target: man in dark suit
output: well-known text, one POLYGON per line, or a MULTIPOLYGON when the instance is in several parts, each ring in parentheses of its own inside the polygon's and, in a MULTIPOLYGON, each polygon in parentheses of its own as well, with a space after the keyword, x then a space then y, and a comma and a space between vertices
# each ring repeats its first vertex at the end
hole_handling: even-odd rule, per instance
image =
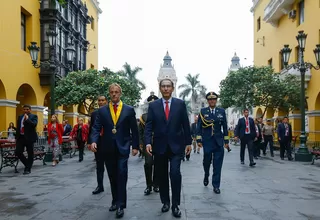
POLYGON ((63 136, 69 136, 72 130, 72 127, 69 123, 68 125, 68 120, 64 120, 63 123, 64 133, 63 131, 63 136))
MULTIPOLYGON (((97 181, 98 185, 94 191, 93 190, 92 194, 98 194, 104 191, 103 180, 104 174, 104 170, 105 162, 103 152, 101 152, 101 138, 100 136, 97 145, 97 152, 95 152, 96 168, 97 181)), ((89 149, 90 147, 91 141, 91 137, 92 129, 95 124, 98 113, 98 110, 95 110, 91 115, 91 122, 89 130, 89 135, 88 139, 89 149)), ((107 99, 105 95, 100 95, 98 98, 98 103, 99 109, 107 104, 107 99)))
POLYGON ((200 147, 197 148, 196 135, 197 137, 197 127, 198 119, 198 115, 196 115, 194 119, 194 123, 191 124, 191 131, 192 141, 193 139, 192 143, 194 152, 195 153, 197 152, 199 155, 200 151, 200 147))
POLYGON ((16 140, 16 147, 15 154, 25 166, 24 173, 23 172, 24 175, 29 174, 31 173, 31 169, 33 164, 34 154, 34 143, 38 140, 38 136, 36 132, 36 127, 38 122, 38 118, 37 115, 31 114, 31 106, 29 105, 24 105, 23 108, 24 114, 19 116, 17 121, 16 140), (26 146, 28 156, 27 160, 23 153, 26 146))
POLYGON ((170 175, 172 194, 172 214, 176 217, 181 217, 181 212, 179 208, 180 203, 181 185, 181 174, 180 170, 181 160, 181 155, 185 149, 187 156, 191 151, 191 137, 189 120, 186 107, 185 102, 179 99, 171 97, 174 89, 174 82, 168 79, 165 79, 160 81, 159 85, 162 96, 163 97, 149 104, 148 113, 145 131, 145 137, 146 149, 149 155, 154 155, 155 159, 156 172, 159 182, 161 203, 163 203, 162 212, 168 212, 170 208, 169 183, 168 166, 168 161, 170 161, 170 175))
POLYGON ((239 119, 238 122, 235 132, 235 138, 236 142, 240 137, 241 146, 240 155, 241 164, 244 164, 245 151, 246 145, 248 148, 249 157, 250 165, 251 167, 256 165, 256 164, 253 159, 253 142, 256 138, 257 137, 255 127, 254 120, 250 117, 249 116, 249 111, 250 110, 246 109, 242 112, 244 113, 244 117, 239 119))
POLYGON ((138 128, 134 108, 123 103, 120 99, 122 92, 121 86, 115 83, 109 86, 109 92, 111 99, 111 101, 108 106, 101 107, 98 112, 92 131, 91 138, 91 149, 93 152, 97 152, 97 144, 101 135, 100 151, 104 158, 110 182, 112 194, 112 204, 108 211, 116 211, 116 218, 122 218, 124 214, 124 210, 126 207, 127 197, 127 193, 126 189, 128 176, 128 160, 130 152, 130 145, 132 145, 132 155, 134 156, 138 153, 139 145, 139 139, 138 128))
POLYGON ((211 92, 206 95, 206 97, 209 106, 201 109, 200 114, 199 113, 200 119, 198 120, 197 133, 197 142, 199 147, 203 147, 203 151, 204 155, 203 160, 203 166, 205 174, 203 182, 206 187, 209 182, 209 174, 211 162, 213 165, 213 173, 212 180, 213 190, 215 194, 220 194, 220 190, 221 172, 224 156, 224 147, 229 150, 229 140, 227 124, 227 119, 226 114, 224 109, 216 107, 218 96, 215 92, 211 92))
POLYGON ((255 128, 256 136, 258 136, 254 139, 253 144, 254 159, 258 159, 258 157, 260 157, 261 146, 262 138, 261 128, 259 123, 259 119, 255 119, 255 128))
POLYGON ((278 125, 278 131, 277 129, 278 134, 278 138, 280 145, 280 156, 283 161, 284 159, 284 155, 285 151, 287 152, 287 156, 290 161, 292 160, 291 149, 292 133, 292 128, 290 124, 288 122, 288 117, 284 117, 283 121, 282 123, 278 125))
MULTIPOLYGON (((155 170, 154 157, 153 155, 149 155, 146 151, 145 138, 144 134, 145 130, 145 126, 147 119, 147 113, 144 113, 140 118, 140 122, 138 127, 139 129, 140 148, 142 148, 145 159, 144 169, 145 173, 146 183, 147 186, 144 192, 145 195, 149 195, 152 191, 152 187, 153 187, 153 191, 158 193, 159 192, 159 188, 156 177, 155 170)), ((150 103, 156 100, 158 100, 158 97, 154 95, 150 95, 147 99, 147 102, 150 103)))

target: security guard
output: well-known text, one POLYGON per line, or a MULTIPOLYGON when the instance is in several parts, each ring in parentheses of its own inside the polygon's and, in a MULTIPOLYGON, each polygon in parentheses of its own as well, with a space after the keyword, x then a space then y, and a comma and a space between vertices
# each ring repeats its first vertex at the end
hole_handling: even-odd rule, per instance
POLYGON ((213 158, 213 169, 212 184, 215 190, 213 190, 216 194, 220 194, 220 190, 221 172, 224 156, 224 147, 230 151, 229 144, 229 140, 226 114, 224 109, 216 107, 218 96, 215 92, 209 92, 206 96, 209 106, 201 109, 199 116, 198 124, 197 129, 197 142, 199 147, 203 147, 204 156, 203 161, 204 172, 205 174, 203 183, 206 187, 209 183, 209 175, 210 165, 213 158))
MULTIPOLYGON (((147 113, 144 113, 140 118, 140 122, 138 127, 139 129, 140 149, 142 149, 145 160, 144 168, 147 187, 144 192, 145 195, 149 195, 152 191, 152 186, 154 192, 159 192, 159 187, 157 183, 156 182, 156 178, 154 164, 154 160, 153 156, 150 156, 146 151, 146 146, 144 143, 144 139, 145 123, 147 119, 147 113)), ((149 103, 158 99, 158 97, 152 94, 147 98, 147 102, 149 103)))

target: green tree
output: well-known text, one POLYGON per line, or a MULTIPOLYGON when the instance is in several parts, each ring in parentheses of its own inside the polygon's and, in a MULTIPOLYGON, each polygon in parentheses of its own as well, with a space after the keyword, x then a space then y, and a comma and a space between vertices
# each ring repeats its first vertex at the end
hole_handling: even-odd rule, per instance
POLYGON ((231 72, 228 75, 220 84, 220 98, 222 107, 226 108, 230 107, 243 108, 252 108, 256 106, 266 107, 262 115, 263 117, 267 109, 281 109, 289 111, 298 107, 299 89, 299 82, 296 77, 290 75, 284 76, 274 72, 272 68, 268 67, 244 67, 246 68, 241 68, 237 71, 231 72))
POLYGON ((123 94, 121 99, 127 104, 134 106, 138 103, 141 98, 141 89, 125 78, 117 74, 106 68, 104 70, 100 71, 90 69, 85 71, 73 72, 70 73, 64 78, 59 81, 55 89, 56 101, 57 105, 79 105, 78 112, 82 114, 86 114, 85 112, 81 112, 80 106, 84 106, 85 110, 88 112, 97 107, 96 101, 99 95, 103 94, 107 96, 108 99, 110 99, 109 95, 108 90, 109 85, 113 83, 118 83, 122 88, 123 94))
POLYGON ((137 84, 142 90, 146 89, 146 85, 141 81, 137 78, 137 74, 141 71, 142 71, 142 68, 138 67, 135 67, 134 69, 126 62, 123 66, 123 68, 124 70, 119 71, 119 74, 126 77, 128 79, 135 84, 137 84))
POLYGON ((184 100, 190 96, 191 104, 196 103, 197 99, 201 97, 205 97, 206 89, 203 85, 200 84, 199 77, 200 74, 195 74, 197 75, 193 76, 189 73, 186 77, 187 83, 179 86, 178 89, 182 89, 182 90, 178 96, 184 100))

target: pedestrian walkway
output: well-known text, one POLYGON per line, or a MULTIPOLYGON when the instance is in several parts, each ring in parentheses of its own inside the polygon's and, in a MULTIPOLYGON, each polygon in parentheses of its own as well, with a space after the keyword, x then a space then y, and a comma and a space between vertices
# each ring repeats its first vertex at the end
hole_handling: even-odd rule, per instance
MULTIPOLYGON (((226 153, 222 176, 221 195, 213 194, 212 187, 203 187, 202 154, 192 154, 190 160, 182 163, 183 182, 181 207, 182 213, 182 220, 202 220, 206 219, 229 220, 315 220, 320 219, 320 161, 313 166, 306 163, 283 161, 279 159, 278 155, 274 158, 265 157, 257 161, 257 166, 251 169, 248 165, 248 157, 246 157, 246 165, 240 165, 239 154, 239 146, 234 146, 232 152, 226 153)), ((98 195, 90 194, 96 188, 95 165, 92 152, 87 152, 83 162, 79 163, 76 156, 72 159, 66 159, 56 167, 42 166, 39 162, 35 162, 35 166, 30 175, 14 174, 12 169, 6 167, 0 175, 0 220, 65 220, 110 220, 114 219, 115 214, 108 211, 111 200, 110 190, 107 176, 105 173, 105 192, 98 195)), ((145 181, 143 170, 143 160, 133 156, 129 161, 128 200, 128 207, 125 211, 124 219, 129 220, 139 219, 148 220, 162 220, 173 219, 171 212, 161 213, 161 205, 159 195, 155 193, 144 197, 145 181)))

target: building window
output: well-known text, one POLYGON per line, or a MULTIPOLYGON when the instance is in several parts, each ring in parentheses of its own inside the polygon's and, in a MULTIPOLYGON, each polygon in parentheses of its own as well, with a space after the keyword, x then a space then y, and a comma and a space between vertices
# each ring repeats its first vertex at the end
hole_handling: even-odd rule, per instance
POLYGON ((303 23, 304 23, 305 13, 305 6, 304 2, 305 4, 304 0, 301 0, 298 4, 299 18, 298 23, 299 21, 299 25, 303 23))
POLYGON ((260 16, 257 20, 257 30, 258 32, 261 28, 261 18, 260 16))
POLYGON ((94 65, 92 63, 90 66, 91 69, 94 69, 94 65))
POLYGON ((26 51, 26 15, 22 13, 21 14, 21 49, 25 51, 26 51))
POLYGON ((95 26, 94 22, 94 19, 91 15, 91 29, 94 30, 94 24, 95 26))
POLYGON ((268 60, 268 65, 269 67, 273 67, 273 63, 272 58, 268 60))
POLYGON ((279 56, 279 63, 280 65, 279 64, 280 71, 284 69, 284 65, 282 53, 280 51, 279 56))

